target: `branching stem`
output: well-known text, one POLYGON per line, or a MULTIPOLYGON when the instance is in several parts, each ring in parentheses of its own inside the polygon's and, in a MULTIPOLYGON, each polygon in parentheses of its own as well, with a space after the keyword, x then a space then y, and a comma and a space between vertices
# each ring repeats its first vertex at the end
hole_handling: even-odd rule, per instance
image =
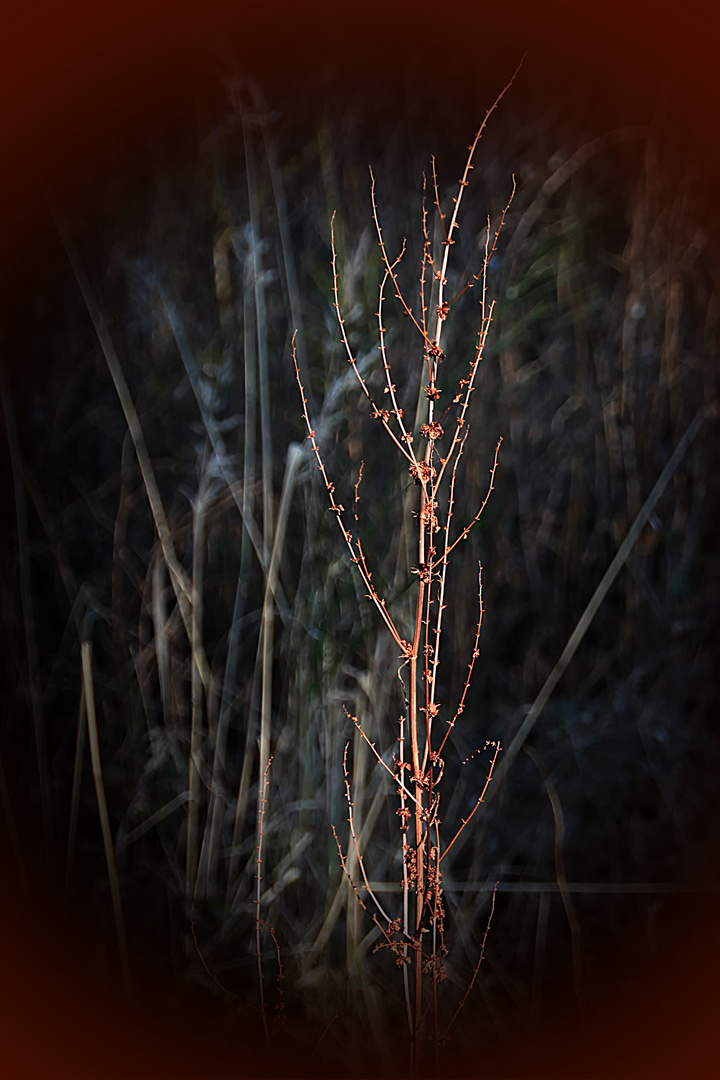
POLYGON ((333 512, 352 561, 374 606, 401 655, 398 673, 403 686, 405 710, 399 721, 398 750, 391 767, 354 714, 344 711, 396 787, 399 803, 402 861, 402 915, 393 920, 371 886, 355 826, 346 747, 342 759, 350 840, 365 892, 376 910, 370 911, 355 882, 334 826, 340 864, 361 907, 370 914, 384 939, 377 948, 391 948, 402 971, 411 1038, 413 1076, 419 1072, 426 1025, 431 1014, 435 1053, 473 988, 484 953, 495 903, 494 893, 480 958, 468 988, 449 1026, 441 1036, 437 988, 444 977, 444 916, 441 862, 461 837, 487 793, 501 748, 499 742, 486 742, 494 748, 483 790, 445 848, 441 843, 440 784, 444 770, 443 755, 451 732, 464 710, 479 647, 483 613, 482 568, 478 565, 478 614, 471 658, 458 706, 439 739, 435 722, 441 711, 438 692, 449 557, 482 516, 494 487, 501 441, 497 442, 486 494, 475 516, 451 539, 453 518, 467 440, 469 410, 496 303, 487 298, 487 275, 515 190, 515 180, 494 232, 488 217, 481 267, 446 301, 450 255, 459 227, 459 212, 477 148, 489 118, 517 76, 517 70, 486 114, 471 144, 449 218, 443 211, 435 159, 431 162, 433 199, 440 226, 442 254, 433 251, 423 177, 422 256, 419 280, 419 306, 414 310, 399 279, 408 244, 403 240, 397 257, 390 258, 377 205, 375 176, 370 168, 372 217, 382 261, 377 311, 378 342, 387 406, 377 403, 351 347, 340 304, 334 213, 330 225, 334 309, 347 359, 370 406, 372 418, 379 421, 419 489, 414 514, 417 565, 411 569, 418 579, 413 600, 412 641, 400 634, 398 617, 373 585, 371 564, 361 540, 358 513, 359 491, 365 462, 361 462, 354 490, 354 535, 345 523, 343 505, 337 501, 309 415, 293 337, 292 353, 308 438, 333 512), (426 420, 416 432, 406 424, 391 360, 393 330, 385 322, 390 287, 412 333, 419 335, 427 403, 426 420), (440 414, 438 376, 445 356, 440 342, 452 305, 480 282, 480 324, 475 347, 452 401, 440 414), (443 425, 452 414, 454 427, 446 434, 443 425))

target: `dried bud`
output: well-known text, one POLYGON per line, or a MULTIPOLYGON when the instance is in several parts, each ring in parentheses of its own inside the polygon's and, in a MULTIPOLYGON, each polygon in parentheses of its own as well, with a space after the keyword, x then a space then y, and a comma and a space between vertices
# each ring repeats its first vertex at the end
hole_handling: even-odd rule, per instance
POLYGON ((434 421, 430 424, 423 424, 421 427, 421 436, 434 441, 442 437, 443 433, 443 427, 436 421, 434 421))

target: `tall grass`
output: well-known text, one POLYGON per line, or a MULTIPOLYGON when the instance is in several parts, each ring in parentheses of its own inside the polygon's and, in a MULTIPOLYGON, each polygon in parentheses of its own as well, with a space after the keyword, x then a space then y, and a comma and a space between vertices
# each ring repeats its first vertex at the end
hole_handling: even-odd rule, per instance
POLYGON ((21 724, 7 725, 2 761, 19 763, 2 801, 9 819, 30 790, 56 826, 47 854, 73 908, 90 911, 121 963, 126 936, 130 979, 143 983, 143 943, 153 941, 179 984, 196 983, 231 1011, 239 1005, 272 1047, 300 1048, 313 1070, 387 1074, 406 1066, 396 1030, 433 1053, 452 1021, 449 1063, 484 1041, 483 1067, 499 1075, 508 1038, 578 1006, 590 1014, 605 990, 606 956, 622 956, 630 926, 648 963, 672 935, 673 889, 696 887, 707 873, 699 823, 711 813, 716 742, 709 727, 717 622, 716 449, 705 426, 686 435, 717 401, 718 296, 690 190, 665 158, 662 131, 625 130, 593 137, 514 120, 511 100, 496 113, 468 191, 444 187, 458 150, 438 137, 436 181, 415 162, 400 135, 363 157, 360 120, 325 116, 311 140, 294 140, 250 83, 232 84, 228 112, 184 169, 161 176, 146 227, 129 218, 115 227, 106 276, 91 280, 82 218, 61 206, 55 212, 69 258, 67 368, 35 393, 34 413, 6 425, 15 478, 18 534, 4 540, 9 576, 2 603, 19 683, 35 719, 32 756, 21 724), (667 480, 591 619, 582 617, 662 475, 667 480), (299 406, 292 351, 315 440, 342 513, 331 514, 299 406), (500 786, 482 803, 494 743, 517 750, 500 786), (457 408, 472 394, 472 422, 456 429, 440 416, 470 373, 457 408), (504 438, 492 496, 467 539, 458 540, 484 500, 499 438, 504 438), (91 763, 83 742, 90 685, 98 739, 91 763), (579 623, 583 632, 550 695, 541 696, 579 623), (481 271, 443 320, 435 314, 481 271), (366 157, 377 179, 375 221, 366 157), (435 801, 443 744, 442 813, 435 801), (333 515, 346 521, 344 548, 333 515))

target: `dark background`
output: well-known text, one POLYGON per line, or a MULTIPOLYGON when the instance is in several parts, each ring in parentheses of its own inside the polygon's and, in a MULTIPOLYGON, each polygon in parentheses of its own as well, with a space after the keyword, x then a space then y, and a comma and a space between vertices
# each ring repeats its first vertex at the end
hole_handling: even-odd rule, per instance
MULTIPOLYGON (((538 96, 586 117, 587 129, 646 122, 659 98, 674 121, 678 153, 696 161, 711 247, 718 252, 718 152, 717 27, 710 5, 606 4, 579 12, 574 4, 512 5, 501 12, 488 5, 286 5, 206 4, 86 5, 36 4, 2 16, 0 43, 0 117, 3 165, 0 175, 2 318, 2 362, 10 374, 18 414, 33 383, 30 367, 53 363, 37 333, 29 346, 28 321, 39 317, 32 301, 40 267, 46 290, 45 317, 50 323, 63 297, 64 255, 43 197, 44 188, 91 219, 94 199, 115 172, 124 174, 128 198, 142 192, 160 158, 167 167, 182 160, 198 137, 192 118, 199 93, 212 96, 212 64, 234 59, 258 77, 272 103, 290 102, 299 127, 312 126, 326 96, 380 113, 405 108, 416 84, 431 103, 430 128, 452 127, 456 111, 481 113, 527 50, 527 58, 517 90, 520 110, 538 96)), ((33 907, 8 888, 2 888, 2 993, 0 1074, 10 1076, 223 1075, 231 1069, 253 1075, 251 1040, 228 1045, 209 1014, 192 1034, 184 1017, 155 1010, 151 1026, 140 1009, 128 1010, 110 986, 102 996, 85 973, 92 967, 78 936, 55 925, 52 884, 33 907)), ((718 996, 713 977, 720 956, 715 898, 677 907, 675 940, 669 944, 665 980, 636 985, 631 997, 609 1002, 604 1021, 581 1039, 565 1027, 532 1046, 509 1050, 509 1075, 686 1075, 708 1075, 717 1046, 714 1024, 718 996)), ((4 477, 3 516, 9 521, 12 507, 4 477)), ((148 993, 159 999, 167 991, 160 977, 148 993)), ((98 269, 106 257, 100 242, 94 250, 98 269)))

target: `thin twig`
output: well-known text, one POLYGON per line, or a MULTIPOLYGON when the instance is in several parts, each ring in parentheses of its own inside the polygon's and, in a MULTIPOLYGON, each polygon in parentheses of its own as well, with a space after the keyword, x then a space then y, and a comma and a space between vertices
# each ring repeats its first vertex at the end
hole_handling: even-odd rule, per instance
POLYGON ((365 733, 356 717, 351 715, 345 710, 346 714, 353 722, 362 737, 366 742, 374 754, 377 760, 397 784, 399 788, 404 794, 408 798, 419 807, 422 808, 422 803, 411 793, 402 780, 387 764, 382 757, 374 744, 365 733))
POLYGON ((473 527, 479 520, 486 507, 494 487, 495 478, 498 462, 498 457, 502 439, 500 437, 496 446, 491 475, 490 483, 484 500, 472 521, 465 527, 453 543, 448 547, 443 556, 435 566, 439 566, 446 561, 453 550, 461 541, 465 540, 473 527))
POLYGON ((302 402, 303 413, 311 445, 328 494, 331 510, 335 513, 338 524, 350 553, 352 562, 357 566, 368 592, 368 596, 372 600, 396 643, 404 655, 409 655, 410 646, 400 635, 392 619, 386 609, 386 601, 380 598, 371 581, 371 574, 367 568, 359 538, 356 542, 356 548, 353 547, 353 538, 346 528, 341 516, 345 507, 336 502, 334 495, 335 488, 328 478, 318 444, 315 438, 315 432, 312 427, 307 409, 307 402, 300 376, 293 336, 293 359, 302 402))
POLYGON ((437 752, 439 757, 442 753, 446 742, 460 714, 464 711, 465 701, 470 685, 475 662, 480 655, 479 646, 483 615, 482 588, 482 566, 478 562, 478 598, 479 612, 476 627, 476 632, 473 650, 470 662, 468 666, 468 674, 457 709, 453 718, 450 722, 441 744, 437 752))
POLYGON ((191 922, 190 927, 196 951, 204 969, 208 976, 218 987, 223 993, 244 1004, 248 1004, 249 1008, 256 1009, 251 1004, 247 1003, 238 995, 231 991, 223 985, 209 967, 200 948, 195 928, 195 923, 191 922))
MULTIPOLYGON (((395 434, 389 424, 390 410, 380 409, 376 406, 368 387, 357 365, 357 360, 354 356, 347 337, 339 303, 337 270, 336 265, 337 260, 334 235, 334 222, 335 212, 331 219, 331 238, 334 304, 343 341, 349 362, 373 410, 372 417, 381 421, 383 427, 402 454, 413 464, 417 464, 412 448, 411 440, 408 440, 406 434, 407 447, 402 442, 395 434)), ((402 252, 393 265, 387 264, 387 273, 395 282, 394 269, 402 256, 402 252)), ((299 367, 296 360, 296 366, 298 381, 300 381, 299 367)), ((293 349, 294 347, 295 335, 293 335, 293 349)), ((377 317, 380 321, 380 311, 377 317)))
POLYGON ((440 856, 440 860, 444 859, 467 826, 480 805, 485 801, 485 797, 493 777, 493 773, 498 756, 501 750, 501 746, 499 742, 492 742, 488 745, 494 746, 495 752, 491 761, 489 771, 482 791, 473 808, 467 818, 462 820, 462 824, 451 841, 440 856))
POLYGON ((441 1042, 446 1039, 450 1030, 464 1006, 472 990, 485 955, 486 944, 490 929, 495 908, 495 903, 498 884, 496 881, 492 894, 490 911, 481 946, 480 956, 474 970, 473 975, 464 995, 457 1008, 453 1016, 441 1036, 441 1042))
POLYGON ((350 743, 346 743, 343 758, 343 767, 346 798, 348 806, 348 822, 357 860, 366 889, 384 919, 390 924, 392 921, 378 900, 370 886, 366 872, 362 855, 359 847, 354 825, 353 805, 350 788, 347 766, 347 754, 350 743))

